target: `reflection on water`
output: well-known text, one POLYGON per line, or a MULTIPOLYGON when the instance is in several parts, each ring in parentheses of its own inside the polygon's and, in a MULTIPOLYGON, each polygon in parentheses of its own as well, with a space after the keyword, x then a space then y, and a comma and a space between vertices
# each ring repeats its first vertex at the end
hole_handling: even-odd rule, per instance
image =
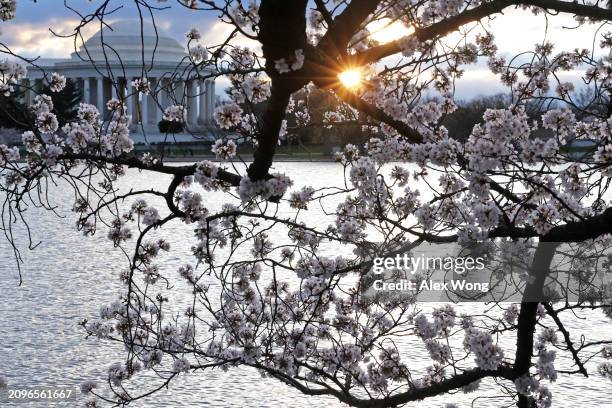
MULTIPOLYGON (((100 306, 113 301, 120 287, 118 272, 125 264, 124 254, 113 247, 103 231, 93 237, 84 239, 74 228, 74 214, 70 213, 70 193, 66 190, 56 189, 51 196, 64 218, 58 218, 50 213, 35 209, 28 211, 35 239, 43 241, 35 251, 24 251, 23 285, 18 288, 18 277, 9 245, 2 240, 0 251, 3 260, 0 266, 0 373, 6 376, 11 386, 28 385, 77 385, 86 379, 102 380, 108 365, 123 358, 123 350, 117 345, 86 337, 78 324, 82 319, 97 316, 100 306)), ((241 368, 227 371, 216 370, 182 376, 167 390, 163 390, 154 397, 135 404, 139 407, 205 407, 246 406, 279 407, 340 406, 333 398, 307 397, 277 381, 263 378, 254 370, 241 368)), ((555 406, 581 405, 585 407, 606 406, 612 394, 610 384, 595 373, 595 367, 592 363, 587 366, 592 374, 590 379, 560 377, 552 387, 555 406)), ((291 175, 298 187, 302 184, 317 186, 333 183, 341 185, 341 167, 333 163, 278 163, 275 168, 291 175)), ((193 233, 176 222, 168 227, 164 236, 170 239, 172 250, 162 266, 174 271, 182 263, 189 260, 193 233)), ((590 339, 605 339, 610 322, 599 313, 587 322, 576 319, 567 324, 576 340, 582 332, 590 339)), ((419 407, 440 407, 451 400, 461 406, 470 406, 473 396, 460 393, 413 404, 419 407)), ((131 172, 121 183, 129 186, 137 179, 140 185, 162 186, 168 181, 159 175, 131 172)), ((412 337, 405 339, 403 360, 410 366, 412 361, 422 367, 422 349, 413 345, 420 342, 412 337)), ((325 225, 329 222, 321 212, 310 211, 304 219, 309 225, 325 225)), ((208 206, 213 209, 220 207, 221 194, 205 193, 208 206)), ((498 406, 490 399, 480 399, 474 402, 475 407, 498 406)), ((485 312, 485 305, 464 305, 462 309, 475 308, 481 313, 485 312)), ((48 407, 48 403, 24 403, 22 407, 48 407)), ((512 355, 512 342, 508 338, 506 355, 512 355)), ((558 358, 559 365, 568 360, 558 358)), ((64 406, 75 406, 73 401, 64 406)))

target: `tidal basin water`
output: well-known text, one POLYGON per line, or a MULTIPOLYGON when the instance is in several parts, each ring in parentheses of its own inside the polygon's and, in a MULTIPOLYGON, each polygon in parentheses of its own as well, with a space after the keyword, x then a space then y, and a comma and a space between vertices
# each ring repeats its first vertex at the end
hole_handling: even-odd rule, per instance
MULTIPOLYGON (((0 375, 6 376, 11 387, 28 386, 78 386, 82 381, 92 379, 103 385, 108 365, 122 360, 124 353, 121 346, 94 338, 87 338, 79 323, 82 319, 98 317, 100 307, 114 301, 121 288, 117 273, 126 266, 125 255, 106 238, 106 231, 102 230, 94 237, 85 238, 74 228, 75 214, 70 212, 72 193, 62 184, 49 194, 58 214, 31 207, 27 215, 34 241, 41 243, 32 251, 27 250, 25 230, 20 229, 19 241, 24 264, 22 271, 23 284, 18 287, 18 276, 11 247, 3 240, 0 247, 0 375)), ((253 369, 235 368, 227 371, 215 370, 182 375, 169 388, 133 405, 137 407, 284 407, 343 406, 333 398, 309 397, 273 379, 263 378, 253 369)), ((591 378, 560 376, 557 382, 549 385, 553 393, 553 407, 609 407, 612 400, 612 383, 598 376, 594 359, 587 364, 591 378)), ((276 170, 285 172, 293 178, 297 185, 342 185, 342 167, 334 163, 285 162, 275 164, 276 170)), ((498 400, 492 382, 481 383, 481 397, 473 401, 476 394, 455 393, 409 404, 415 407, 442 407, 452 401, 462 407, 502 407, 511 403, 508 399, 498 400)), ((161 267, 172 271, 185 262, 191 262, 190 249, 194 242, 193 232, 178 222, 167 227, 163 236, 169 239, 172 249, 161 267)), ((574 319, 568 321, 567 327, 575 341, 583 334, 590 340, 612 339, 612 322, 596 311, 588 320, 574 319)), ((414 335, 401 340, 402 360, 422 374, 430 359, 424 359, 422 343, 414 335)), ((118 184, 123 186, 156 187, 164 191, 169 179, 144 172, 131 171, 118 184)), ((46 402, 36 403, 0 404, 4 406, 37 407, 57 406, 68 407, 82 406, 85 399, 80 395, 76 401, 53 405, 46 402)), ((326 226, 331 220, 314 206, 314 210, 305 214, 305 220, 309 225, 326 226)), ((222 204, 222 194, 206 193, 206 205, 215 210, 222 204)), ((487 306, 481 304, 459 305, 460 310, 487 313, 487 306)), ((508 357, 513 353, 512 340, 508 339, 504 344, 508 357)), ((556 367, 568 366, 567 357, 558 357, 556 367)), ((326 248, 330 254, 342 252, 342 248, 326 248)), ((289 213, 290 209, 284 208, 280 211, 289 213)))

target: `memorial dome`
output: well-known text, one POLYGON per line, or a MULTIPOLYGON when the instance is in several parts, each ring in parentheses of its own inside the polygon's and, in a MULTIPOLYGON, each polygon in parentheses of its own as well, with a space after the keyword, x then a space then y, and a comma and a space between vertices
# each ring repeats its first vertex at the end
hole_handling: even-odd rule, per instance
POLYGON ((79 48, 78 53, 72 53, 72 60, 92 60, 97 62, 110 61, 142 61, 142 53, 144 48, 145 61, 150 62, 154 51, 155 62, 172 62, 179 63, 186 55, 185 47, 158 26, 156 28, 151 22, 143 22, 141 27, 141 20, 120 20, 106 26, 88 39, 79 48))

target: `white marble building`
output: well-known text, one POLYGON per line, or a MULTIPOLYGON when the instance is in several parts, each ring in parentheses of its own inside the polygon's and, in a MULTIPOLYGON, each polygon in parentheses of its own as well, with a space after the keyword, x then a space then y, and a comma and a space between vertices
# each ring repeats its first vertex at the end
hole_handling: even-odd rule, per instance
MULTIPOLYGON (((162 119, 163 109, 170 105, 179 104, 186 106, 186 126, 189 131, 196 132, 204 130, 212 121, 215 99, 215 84, 213 79, 201 81, 189 79, 194 77, 193 65, 189 62, 186 48, 158 27, 156 36, 154 27, 150 24, 143 25, 144 35, 141 35, 141 21, 123 20, 111 24, 98 32, 85 41, 83 45, 67 59, 42 60, 36 61, 40 68, 30 67, 28 71, 28 80, 35 89, 40 89, 43 83, 43 76, 56 72, 75 81, 82 92, 82 101, 97 106, 101 112, 106 112, 105 103, 112 98, 122 98, 127 106, 128 113, 132 115, 133 132, 139 133, 144 129, 147 134, 157 134, 157 123, 162 119), (132 80, 146 76, 154 90, 149 96, 135 92, 132 80)), ((210 70, 198 68, 201 75, 206 75, 210 70)), ((26 98, 32 97, 26 94, 26 98)))

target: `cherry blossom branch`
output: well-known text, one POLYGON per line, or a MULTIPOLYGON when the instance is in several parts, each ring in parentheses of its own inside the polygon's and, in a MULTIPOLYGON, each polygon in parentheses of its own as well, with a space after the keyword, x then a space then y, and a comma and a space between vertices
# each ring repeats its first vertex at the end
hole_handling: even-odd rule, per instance
POLYGON ((522 301, 518 318, 517 327, 517 342, 515 358, 513 369, 516 377, 519 377, 527 373, 531 365, 531 361, 534 343, 534 335, 539 302, 531 300, 541 298, 545 280, 550 271, 550 265, 556 249, 557 244, 540 240, 535 252, 528 282, 525 288, 523 298, 531 301, 522 301))
POLYGON ((346 46, 365 19, 376 10, 381 1, 379 0, 361 0, 359 1, 354 1, 347 5, 340 15, 335 18, 318 44, 317 49, 320 53, 330 56, 337 55, 344 56, 346 53, 346 46))
POLYGON ((358 95, 351 91, 347 90, 340 90, 339 94, 340 98, 354 108, 381 122, 385 123, 392 127, 412 143, 423 143, 423 136, 404 122, 393 118, 381 109, 359 97, 358 95))
POLYGON ((571 354, 574 361, 578 367, 578 371, 586 377, 589 377, 586 369, 578 354, 578 352, 575 348, 571 340, 569 333, 563 324, 557 313, 550 303, 546 302, 542 303, 548 314, 552 318, 563 335, 566 345, 571 354))
POLYGON ((481 379, 489 377, 502 378, 510 380, 514 380, 516 377, 511 367, 502 365, 497 370, 483 370, 479 368, 468 370, 423 388, 416 388, 406 392, 397 394, 383 399, 359 400, 358 404, 353 406, 364 407, 378 407, 382 408, 391 407, 395 407, 402 404, 446 393, 455 389, 461 388, 481 379))
POLYGON ((612 233, 612 208, 608 208, 600 214, 587 218, 582 221, 573 221, 554 227, 545 235, 545 239, 550 242, 580 242, 591 239, 594 239, 604 234, 612 233))
POLYGON ((333 22, 333 17, 332 17, 323 0, 315 0, 316 7, 323 17, 325 21, 328 25, 329 28, 333 22))
MULTIPOLYGON (((457 30, 461 26, 478 21, 486 17, 499 13, 506 8, 515 5, 522 5, 538 7, 548 10, 552 10, 600 20, 604 19, 612 20, 612 10, 607 9, 592 5, 586 5, 575 2, 570 2, 555 0, 530 0, 526 1, 508 0, 495 0, 464 11, 457 15, 445 19, 423 28, 416 28, 413 35, 421 42, 431 40, 457 30)), ((398 41, 392 41, 354 54, 348 58, 349 63, 359 65, 372 63, 402 51, 398 41)))
MULTIPOLYGON (((124 165, 130 168, 134 168, 182 177, 190 176, 194 174, 196 168, 196 164, 179 166, 171 166, 160 163, 149 164, 144 162, 137 157, 132 155, 112 156, 106 156, 83 153, 64 153, 58 156, 58 160, 86 160, 98 163, 102 163, 124 165)), ((234 186, 240 185, 241 176, 223 169, 219 169, 217 178, 222 181, 234 186)))

